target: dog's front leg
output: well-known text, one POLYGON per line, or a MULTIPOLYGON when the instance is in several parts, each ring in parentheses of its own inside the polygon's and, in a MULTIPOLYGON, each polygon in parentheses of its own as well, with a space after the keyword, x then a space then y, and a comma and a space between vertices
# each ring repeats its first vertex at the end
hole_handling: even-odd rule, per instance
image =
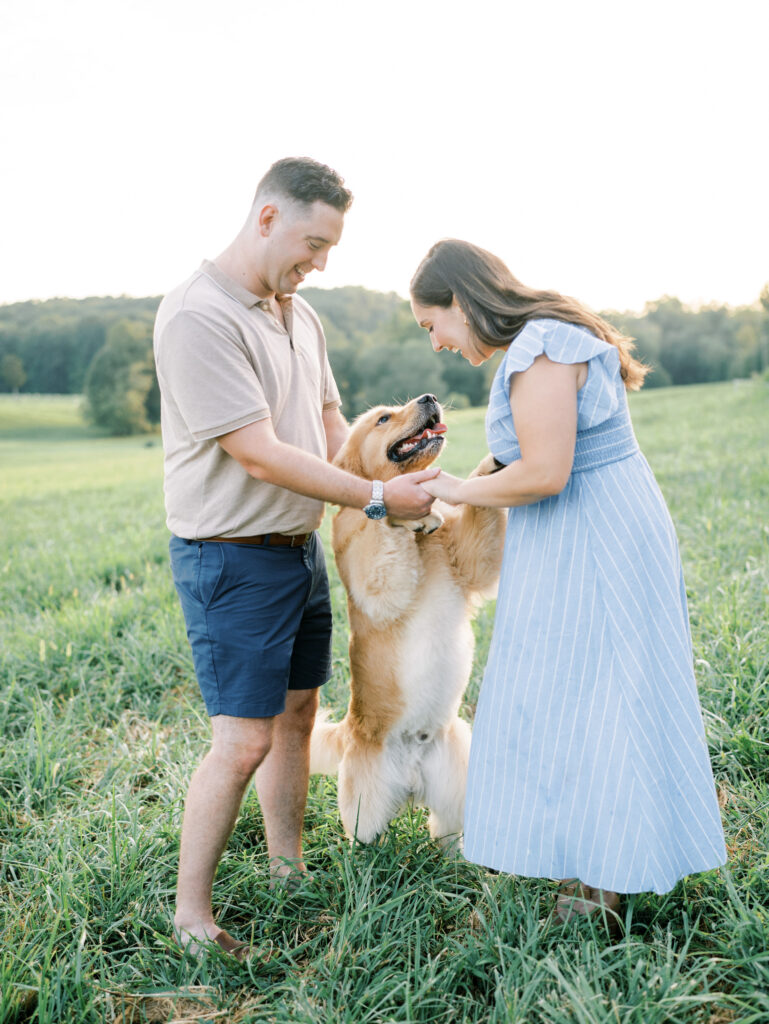
MULTIPOLYGON (((456 568, 460 582, 468 593, 485 593, 491 597, 500 573, 507 517, 504 509, 463 504, 445 529, 450 529, 450 548, 453 562, 456 568)), ((489 453, 479 464, 470 476, 475 477, 489 475, 499 470, 501 465, 489 453)))
POLYGON ((401 617, 414 598, 419 578, 419 555, 413 539, 399 531, 391 530, 382 521, 367 524, 365 528, 353 537, 337 562, 344 582, 355 605, 378 627, 401 617))

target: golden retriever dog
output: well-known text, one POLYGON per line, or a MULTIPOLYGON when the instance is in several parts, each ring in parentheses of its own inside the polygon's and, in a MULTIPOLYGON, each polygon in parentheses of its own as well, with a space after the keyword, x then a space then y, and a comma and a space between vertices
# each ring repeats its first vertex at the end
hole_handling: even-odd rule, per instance
MULTIPOLYGON (((339 573, 347 591, 350 629, 351 700, 343 721, 332 724, 320 712, 311 737, 311 772, 339 775, 339 807, 346 834, 368 844, 381 834, 408 801, 429 808, 430 834, 447 845, 456 842, 462 830, 470 728, 457 714, 471 671, 474 643, 470 617, 479 596, 495 591, 504 541, 505 515, 503 510, 437 504, 424 520, 369 519, 358 509, 341 508, 332 524, 332 541, 339 573)), ((350 435, 334 461, 343 468, 366 479, 387 481, 397 474, 425 468, 442 452, 446 431, 440 406, 433 395, 424 395, 400 407, 374 407, 354 421, 350 435)), ((487 455, 473 475, 493 472, 494 460, 487 455)))

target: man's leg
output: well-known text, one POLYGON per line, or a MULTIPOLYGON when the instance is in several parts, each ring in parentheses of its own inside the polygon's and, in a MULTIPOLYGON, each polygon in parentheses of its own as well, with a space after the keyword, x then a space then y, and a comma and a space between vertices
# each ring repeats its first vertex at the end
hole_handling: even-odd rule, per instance
POLYGON ((310 739, 318 703, 318 689, 288 690, 285 711, 275 718, 270 751, 256 773, 255 782, 264 820, 271 874, 276 879, 295 871, 306 871, 302 856, 302 828, 308 790, 310 739))
POLYGON ((213 737, 211 748, 191 779, 186 801, 181 838, 176 910, 174 923, 183 945, 186 937, 212 938, 221 930, 214 922, 211 904, 211 894, 215 872, 236 820, 245 791, 254 772, 269 753, 275 718, 243 718, 218 715, 211 718, 213 737))

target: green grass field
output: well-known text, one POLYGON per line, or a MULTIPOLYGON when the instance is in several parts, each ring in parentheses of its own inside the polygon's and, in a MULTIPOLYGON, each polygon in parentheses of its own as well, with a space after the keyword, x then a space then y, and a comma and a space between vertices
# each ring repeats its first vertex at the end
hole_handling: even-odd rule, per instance
MULTIPOLYGON (((316 882, 294 897, 269 893, 259 803, 250 794, 219 872, 214 905, 229 931, 254 937, 270 958, 245 968, 216 956, 195 959, 173 948, 169 928, 183 796, 189 776, 206 749, 207 730, 168 567, 159 438, 107 439, 81 425, 76 400, 0 397, 0 724, 4 741, 0 752, 0 1022, 268 1021, 273 1022, 520 1022, 562 1024, 769 1021, 769 383, 738 382, 645 392, 631 399, 636 432, 664 491, 679 532, 689 595, 696 668, 731 859, 726 869, 685 879, 667 896, 642 894, 628 902, 626 937, 613 945, 586 921, 560 932, 551 927, 552 884, 493 875, 461 860, 446 860, 429 840, 422 811, 407 812, 377 848, 350 848, 339 827, 333 779, 312 779, 304 845, 316 882)), ((467 473, 484 451, 482 409, 450 413, 445 469, 467 473)), ((324 699, 341 713, 348 688, 345 595, 331 564, 336 627, 334 673, 324 699)), ((490 636, 494 606, 485 605, 476 618, 477 650, 466 706, 474 706, 490 636)))

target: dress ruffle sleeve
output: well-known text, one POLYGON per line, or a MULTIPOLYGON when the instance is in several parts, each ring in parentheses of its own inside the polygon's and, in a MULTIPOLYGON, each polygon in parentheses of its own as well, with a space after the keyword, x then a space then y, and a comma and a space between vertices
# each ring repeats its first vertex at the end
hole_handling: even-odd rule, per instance
POLYGON ((624 386, 620 376, 619 354, 616 347, 599 339, 585 328, 553 319, 531 320, 510 345, 492 383, 486 420, 487 437, 491 453, 501 461, 507 463, 521 457, 509 399, 510 381, 513 373, 526 371, 538 356, 545 354, 551 361, 566 364, 588 362, 588 379, 578 393, 578 432, 598 425, 614 415, 619 408, 624 386))

